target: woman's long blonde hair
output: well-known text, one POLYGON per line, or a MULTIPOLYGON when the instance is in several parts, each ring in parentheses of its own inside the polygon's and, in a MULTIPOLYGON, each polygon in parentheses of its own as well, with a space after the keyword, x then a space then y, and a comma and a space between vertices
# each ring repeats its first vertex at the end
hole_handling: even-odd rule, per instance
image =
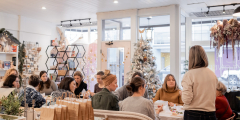
POLYGON ((18 76, 18 72, 17 69, 13 68, 11 68, 7 70, 2 80, 3 81, 5 81, 7 77, 11 75, 10 73, 13 71, 16 71, 17 74, 15 75, 18 76))
POLYGON ((179 90, 179 88, 177 82, 175 78, 172 74, 169 74, 165 77, 164 82, 162 86, 162 88, 165 92, 166 91, 168 90, 167 85, 167 81, 168 81, 170 76, 173 77, 174 81, 175 79, 175 86, 174 90, 179 90))
POLYGON ((208 67, 208 59, 206 54, 204 50, 201 46, 197 45, 194 46, 193 45, 190 49, 189 56, 189 70, 203 67, 208 67))

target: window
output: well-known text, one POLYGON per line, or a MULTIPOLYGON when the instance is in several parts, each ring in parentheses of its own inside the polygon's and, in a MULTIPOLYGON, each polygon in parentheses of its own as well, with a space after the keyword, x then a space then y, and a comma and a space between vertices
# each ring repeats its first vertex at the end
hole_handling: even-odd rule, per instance
POLYGON ((88 28, 80 28, 78 29, 65 29, 65 35, 68 40, 69 43, 72 44, 79 41, 80 40, 84 41, 88 41, 88 28))
POLYGON ((221 20, 222 21, 224 19, 232 19, 232 17, 216 17, 218 18, 214 18, 198 19, 193 19, 192 22, 192 40, 195 41, 210 41, 210 32, 211 34, 210 28, 214 25, 216 24, 217 20, 221 20))
MULTIPOLYGON (((164 80, 165 76, 168 74, 170 74, 170 15, 165 15, 163 16, 152 16, 152 18, 151 19, 147 19, 150 17, 140 17, 140 22, 139 30, 148 29, 148 28, 152 29, 152 39, 153 39, 152 43, 150 43, 153 47, 152 52, 153 50, 153 56, 156 57, 155 63, 156 63, 157 68, 160 72, 158 75, 160 79, 160 80, 164 80), (158 46, 161 45, 161 47, 158 46)), ((146 33, 139 34, 139 39, 140 39, 142 35, 144 41, 146 38, 146 33)))
MULTIPOLYGON (((227 59, 227 54, 226 45, 225 45, 223 50, 223 47, 220 48, 219 53, 217 49, 213 48, 210 49, 210 46, 203 46, 204 49, 207 55, 209 64, 208 68, 212 70, 216 75, 217 76, 219 81, 223 82, 227 88, 238 87, 240 87, 240 60, 238 59, 238 55, 235 53, 235 55, 233 57, 232 50, 232 46, 230 45, 228 45, 228 57, 227 59)), ((210 28, 216 24, 217 20, 230 19, 232 19, 232 17, 215 17, 217 18, 197 19, 193 19, 192 22, 192 29, 193 41, 203 41, 210 40, 210 28)), ((236 44, 235 47, 235 52, 238 50, 238 48, 236 44)))
POLYGON ((120 19, 116 19, 104 20, 102 21, 103 25, 103 41, 121 40, 130 40, 131 38, 131 19, 129 18, 122 18, 120 19))
POLYGON ((91 27, 90 30, 91 30, 90 35, 90 41, 91 43, 97 41, 98 38, 97 27, 91 27))
MULTIPOLYGON (((141 17, 140 20, 140 30, 146 29, 145 30, 149 28, 153 30, 152 33, 153 44, 170 44, 170 15, 166 15, 164 16, 154 16, 150 19, 148 20, 149 17, 141 17)), ((146 39, 146 34, 144 34, 146 33, 142 34, 143 39, 146 39)), ((139 34, 139 38, 141 38, 141 34, 139 34)))

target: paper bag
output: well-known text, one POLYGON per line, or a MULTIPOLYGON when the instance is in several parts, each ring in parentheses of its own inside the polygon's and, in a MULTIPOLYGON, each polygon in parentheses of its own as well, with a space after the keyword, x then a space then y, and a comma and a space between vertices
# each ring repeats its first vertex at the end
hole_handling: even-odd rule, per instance
POLYGON ((67 120, 68 119, 69 120, 69 118, 67 118, 68 108, 66 105, 62 105, 61 104, 62 108, 61 120, 67 120))
POLYGON ((56 119, 54 120, 64 120, 61 115, 62 115, 62 106, 57 106, 56 109, 56 119))
POLYGON ((94 114, 92 106, 91 100, 88 100, 87 102, 88 114, 89 118, 88 116, 88 120, 94 120, 94 114))
POLYGON ((80 104, 80 110, 81 112, 80 117, 83 119, 81 120, 86 120, 85 115, 86 117, 86 102, 81 101, 79 102, 80 104))
POLYGON ((40 120, 55 120, 55 108, 51 107, 44 107, 46 106, 42 107, 41 112, 40 120))
POLYGON ((78 120, 78 116, 79 112, 78 114, 79 107, 79 103, 72 102, 68 102, 68 107, 69 119, 72 120, 78 120))

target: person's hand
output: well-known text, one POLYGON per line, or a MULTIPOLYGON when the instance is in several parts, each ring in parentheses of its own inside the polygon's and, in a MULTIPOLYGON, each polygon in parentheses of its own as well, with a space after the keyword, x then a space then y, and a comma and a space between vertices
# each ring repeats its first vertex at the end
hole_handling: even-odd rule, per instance
POLYGON ((182 91, 180 89, 179 94, 181 97, 182 95, 182 91))
POLYGON ((159 105, 157 111, 156 109, 156 114, 159 114, 162 110, 163 112, 163 105, 160 106, 159 105))
POLYGON ((88 91, 92 97, 94 95, 96 94, 94 93, 89 90, 88 91))
POLYGON ((174 103, 170 102, 168 102, 168 105, 172 107, 174 106, 174 103))

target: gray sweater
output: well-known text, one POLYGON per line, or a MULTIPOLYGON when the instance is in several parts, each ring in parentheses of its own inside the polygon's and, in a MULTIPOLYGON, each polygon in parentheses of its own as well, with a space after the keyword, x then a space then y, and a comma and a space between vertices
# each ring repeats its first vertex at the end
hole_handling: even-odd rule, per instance
POLYGON ((43 90, 39 91, 41 94, 44 93, 46 94, 44 95, 51 95, 52 92, 58 90, 58 87, 55 82, 51 80, 51 83, 49 88, 47 90, 46 84, 43 84, 44 88, 43 86, 43 90))
MULTIPOLYGON (((113 92, 112 93, 118 97, 119 101, 121 101, 125 99, 130 96, 131 96, 131 93, 127 90, 126 86, 130 84, 127 84, 125 85, 113 92)), ((143 97, 148 99, 148 93, 147 88, 143 97)))
POLYGON ((153 102, 143 97, 129 97, 124 100, 120 102, 119 103, 120 111, 127 111, 139 113, 143 114, 153 119, 154 120, 158 120, 159 118, 160 117, 155 117, 155 112, 153 102))

